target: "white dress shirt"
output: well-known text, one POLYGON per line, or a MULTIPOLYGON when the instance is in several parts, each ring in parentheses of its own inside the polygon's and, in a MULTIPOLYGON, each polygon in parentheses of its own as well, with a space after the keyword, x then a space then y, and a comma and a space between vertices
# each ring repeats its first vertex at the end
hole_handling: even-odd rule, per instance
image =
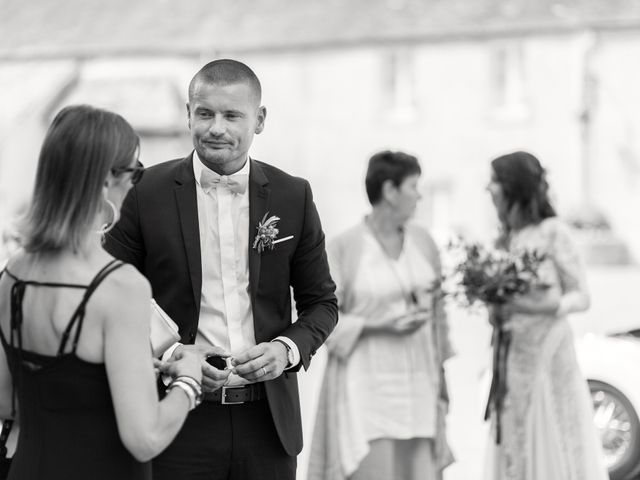
MULTIPOLYGON (((256 345, 249 290, 248 238, 249 230, 249 196, 247 188, 243 194, 233 193, 223 181, 207 192, 201 185, 202 170, 206 169, 194 151, 193 164, 196 183, 202 269, 202 286, 199 322, 196 343, 220 346, 233 355, 237 355, 256 345)), ((240 171, 236 172, 233 176, 244 175, 247 183, 251 163, 247 161, 240 171)))
MULTIPOLYGON (((240 354, 256 345, 253 318, 249 288, 249 264, 248 260, 249 228, 249 202, 248 179, 251 165, 248 159, 240 170, 229 177, 243 176, 238 178, 248 186, 243 193, 232 192, 222 175, 221 181, 213 188, 202 188, 201 179, 203 170, 208 169, 201 161, 194 150, 193 157, 193 167, 196 185, 202 271, 202 286, 200 312, 197 334, 195 344, 219 346, 225 349, 233 356, 240 354)), ((300 358, 298 349, 294 342, 285 337, 276 337, 286 343, 293 352, 294 362, 287 367, 296 366, 300 358)), ((232 373, 229 378, 228 385, 242 385, 250 382, 232 373)), ((176 344, 165 353, 163 358, 168 358, 179 344, 176 344)), ((220 176, 214 172, 209 170, 208 175, 220 176)))

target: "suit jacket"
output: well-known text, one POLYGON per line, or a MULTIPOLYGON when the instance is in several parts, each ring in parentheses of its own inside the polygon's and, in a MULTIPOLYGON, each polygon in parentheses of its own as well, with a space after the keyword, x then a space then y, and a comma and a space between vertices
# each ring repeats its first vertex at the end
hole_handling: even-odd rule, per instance
MULTIPOLYGON (((252 160, 248 185, 250 206, 249 235, 249 284, 255 331, 256 343, 269 341, 279 335, 285 335, 297 344, 301 356, 301 365, 308 369, 311 358, 335 326, 337 319, 337 302, 326 256, 324 235, 308 182, 259 161, 252 160), (266 250, 259 254, 252 246, 258 223, 267 212, 279 217, 279 239, 293 234, 293 239, 275 245, 273 250, 266 250), (298 317, 292 324, 290 287, 292 286, 298 317)), ((105 248, 113 255, 136 266, 150 281, 156 302, 178 323, 182 343, 194 343, 198 327, 202 280, 200 243, 196 191, 191 154, 187 158, 173 160, 148 168, 142 180, 130 190, 122 206, 120 221, 106 237, 105 248)), ((296 371, 300 366, 264 384, 277 432, 288 455, 296 455, 302 450, 302 432, 296 371)))

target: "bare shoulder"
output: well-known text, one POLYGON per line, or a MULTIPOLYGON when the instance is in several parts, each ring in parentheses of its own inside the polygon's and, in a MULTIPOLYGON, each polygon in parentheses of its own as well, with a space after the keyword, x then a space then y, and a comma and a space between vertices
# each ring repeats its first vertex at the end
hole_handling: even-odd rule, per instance
POLYGON ((104 286, 103 291, 105 294, 112 295, 125 301, 128 299, 134 300, 141 298, 148 300, 151 296, 151 288, 147 279, 133 266, 129 264, 126 264, 111 273, 103 282, 104 286))
POLYGON ((134 290, 137 292, 144 291, 150 291, 150 285, 147 279, 131 264, 126 263, 119 268, 118 268, 108 275, 104 281, 104 283, 115 289, 134 290))
POLYGON ((137 317, 145 308, 149 308, 149 303, 151 296, 151 287, 148 281, 136 268, 128 264, 126 264, 110 273, 96 290, 92 299, 95 306, 104 312, 104 317, 116 319, 123 318, 129 319, 130 316, 137 317))

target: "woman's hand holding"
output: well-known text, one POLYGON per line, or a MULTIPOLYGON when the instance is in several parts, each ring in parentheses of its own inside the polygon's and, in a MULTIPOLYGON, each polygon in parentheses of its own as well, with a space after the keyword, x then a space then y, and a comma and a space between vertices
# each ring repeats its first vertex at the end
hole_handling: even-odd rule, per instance
POLYGON ((417 309, 399 316, 393 316, 381 317, 374 322, 366 325, 365 330, 370 333, 387 333, 401 335, 411 334, 420 328, 432 319, 433 315, 432 310, 428 309, 417 309))
POLYGON ((400 317, 396 318, 391 326, 391 332, 398 334, 410 334, 416 331, 433 319, 433 311, 430 309, 418 309, 400 317))
POLYGON ((173 357, 175 365, 175 369, 177 376, 189 376, 201 383, 203 374, 202 371, 202 357, 193 351, 185 350, 176 353, 173 357))
POLYGON ((169 375, 173 378, 181 376, 188 376, 202 383, 202 379, 203 375, 202 370, 202 356, 193 350, 187 349, 180 349, 180 351, 175 352, 169 361, 165 362, 156 363, 156 366, 161 373, 169 375))
POLYGON ((523 295, 516 295, 503 304, 489 306, 489 320, 491 324, 495 326, 501 322, 508 327, 509 321, 514 314, 523 314, 536 315, 540 314, 547 315, 556 313, 560 305, 561 294, 555 289, 538 289, 523 295))
POLYGON ((556 289, 546 289, 542 290, 534 290, 524 295, 516 295, 509 303, 511 309, 513 313, 536 314, 555 314, 560 306, 560 301, 561 297, 560 292, 556 289))
POLYGON ((490 324, 494 327, 500 326, 504 329, 509 329, 510 325, 510 320, 514 312, 514 310, 511 301, 501 304, 492 304, 488 305, 488 317, 490 324))

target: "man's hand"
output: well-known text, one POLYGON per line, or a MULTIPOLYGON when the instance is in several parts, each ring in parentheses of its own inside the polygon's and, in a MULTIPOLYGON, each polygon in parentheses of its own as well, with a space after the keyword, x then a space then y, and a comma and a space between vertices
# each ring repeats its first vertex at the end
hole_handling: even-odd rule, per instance
POLYGON ((216 390, 223 386, 227 381, 232 370, 221 370, 214 367, 207 363, 206 359, 211 356, 218 356, 226 358, 231 354, 220 347, 203 345, 179 345, 174 351, 170 360, 173 360, 175 356, 186 350, 190 350, 198 353, 201 359, 202 372, 203 376, 202 381, 203 392, 211 392, 216 390))
POLYGON ((234 366, 233 372, 245 379, 252 382, 271 380, 280 376, 287 365, 287 349, 281 342, 264 342, 255 346, 235 357, 232 362, 234 366))

